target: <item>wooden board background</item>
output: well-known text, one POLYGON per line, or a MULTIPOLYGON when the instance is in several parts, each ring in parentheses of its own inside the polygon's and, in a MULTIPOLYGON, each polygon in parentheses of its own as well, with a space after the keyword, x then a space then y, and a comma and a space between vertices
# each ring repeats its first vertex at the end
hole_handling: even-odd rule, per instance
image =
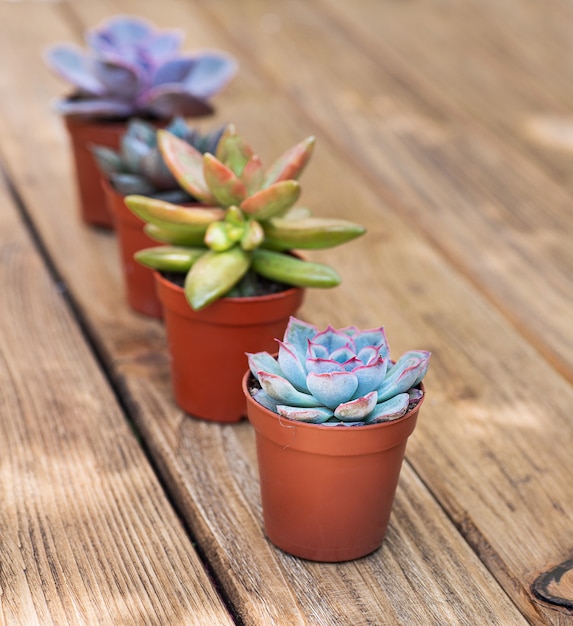
MULTIPOLYGON (((571 223, 567 191, 550 149, 517 132, 508 119, 521 114, 518 89, 553 113, 566 113, 555 95, 563 79, 549 71, 540 85, 529 77, 533 58, 516 37, 490 25, 497 15, 494 3, 429 2, 362 2, 360 13, 335 0, 211 2, 119 2, 0 5, 1 49, 7 56, 16 37, 23 51, 3 80, 23 95, 19 105, 3 98, 0 134, 8 170, 98 352, 120 393, 173 497, 239 612, 254 624, 280 619, 293 623, 521 623, 515 604, 531 623, 565 624, 569 614, 549 609, 529 593, 536 574, 571 556, 571 349, 571 223), (252 432, 248 426, 218 427, 188 419, 172 405, 162 326, 129 313, 123 304, 114 237, 83 228, 76 216, 66 142, 60 122, 47 111, 46 100, 62 92, 62 84, 43 71, 37 57, 47 42, 78 38, 83 27, 117 11, 143 13, 160 25, 185 27, 188 46, 219 46, 236 54, 242 64, 239 77, 218 101, 217 121, 233 120, 267 160, 308 133, 317 134, 319 148, 303 180, 303 201, 320 213, 350 217, 368 226, 368 237, 342 248, 315 254, 341 271, 344 285, 327 293, 310 292, 302 313, 317 324, 386 326, 395 353, 412 348, 431 348, 434 357, 427 383, 429 398, 409 447, 388 539, 380 552, 357 563, 328 567, 305 563, 278 553, 262 537, 252 432), (443 62, 441 30, 470 47, 478 78, 443 62), (25 132, 31 119, 42 121, 34 134, 25 132), (459 33, 482 25, 470 38, 459 33), (475 104, 478 92, 485 104, 475 104)), ((521 17, 517 22, 547 38, 546 23, 524 18, 534 4, 504 3, 521 17)), ((557 0, 548 3, 556 21, 569 10, 557 0)))

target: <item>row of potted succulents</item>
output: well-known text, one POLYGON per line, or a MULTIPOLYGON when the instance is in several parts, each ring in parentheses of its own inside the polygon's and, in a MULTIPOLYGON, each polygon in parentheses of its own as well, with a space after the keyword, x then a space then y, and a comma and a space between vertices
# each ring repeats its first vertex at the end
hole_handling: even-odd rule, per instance
POLYGON ((247 415, 256 432, 265 533, 275 545, 292 554, 313 560, 340 561, 362 557, 381 545, 388 522, 407 441, 414 428, 425 391, 422 383, 431 354, 414 350, 392 361, 383 328, 364 331, 351 327, 337 331, 330 327, 323 331, 295 317, 307 287, 331 288, 341 281, 331 266, 305 260, 299 251, 337 246, 364 234, 364 228, 346 220, 316 217, 296 204, 301 193, 300 176, 312 154, 315 138, 308 137, 285 152, 268 168, 231 124, 202 135, 182 118, 211 113, 210 97, 222 89, 236 72, 236 61, 217 50, 190 55, 180 54, 181 33, 158 30, 140 18, 118 17, 87 33, 87 51, 68 45, 55 46, 46 55, 50 66, 75 86, 76 91, 57 105, 64 115, 75 155, 83 218, 89 225, 115 225, 120 246, 128 302, 136 312, 164 319, 171 360, 175 403, 193 417, 220 422, 236 422, 247 415))

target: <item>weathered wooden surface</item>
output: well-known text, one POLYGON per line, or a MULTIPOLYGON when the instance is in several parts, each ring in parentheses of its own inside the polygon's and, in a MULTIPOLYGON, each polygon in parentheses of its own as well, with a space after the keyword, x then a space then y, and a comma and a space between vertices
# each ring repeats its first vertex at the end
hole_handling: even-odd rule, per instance
POLYGON ((142 451, 61 292, 61 287, 51 279, 0 179, 0 279, 2 286, 0 317, 0 623, 6 626, 64 624, 232 624, 231 620, 142 451))
MULTIPOLYGON (((542 68, 515 34, 521 23, 530 38, 569 14, 564 2, 544 3, 553 18, 536 23, 526 17, 535 13, 534 3, 495 3, 358 1, 348 4, 334 0, 167 2, 109 0, 100 3, 0 4, 0 52, 12 62, 2 76, 1 91, 13 88, 21 97, 0 99, 0 143, 12 180, 75 304, 157 467, 226 595, 245 623, 399 624, 567 624, 572 616, 562 604, 553 608, 530 590, 538 574, 570 559, 573 500, 571 489, 573 429, 570 416, 573 342, 571 228, 567 189, 546 148, 536 146, 505 119, 521 113, 519 97, 504 96, 503 85, 510 68, 542 68), (429 398, 409 447, 388 538, 380 552, 355 563, 333 566, 306 563, 279 553, 263 539, 252 433, 248 424, 225 428, 188 419, 172 405, 162 325, 131 314, 124 305, 114 237, 84 228, 77 219, 64 128, 48 109, 48 100, 64 88, 42 67, 38 54, 47 43, 79 37, 83 27, 115 12, 138 12, 163 25, 184 27, 188 46, 224 47, 239 58, 242 70, 232 86, 217 98, 219 114, 204 126, 231 119, 268 160, 306 134, 318 134, 315 161, 303 176, 303 202, 323 214, 350 215, 370 229, 361 241, 315 256, 339 268, 345 282, 333 292, 310 292, 302 314, 318 324, 374 326, 384 323, 396 353, 409 348, 430 348, 435 355, 428 379, 429 398), (443 47, 453 52, 467 40, 457 31, 470 15, 486 37, 471 39, 473 54, 495 59, 487 69, 489 91, 459 69, 446 75, 454 85, 442 90, 436 87, 450 69, 439 54, 443 47), (518 11, 510 35, 491 25, 503 11, 518 11), (474 100, 480 97, 493 108, 496 94, 504 106, 489 115, 474 100), (386 31, 388 42, 378 41, 377 26, 386 31)), ((522 89, 531 103, 563 101, 559 76, 549 67, 541 90, 534 80, 512 77, 512 95, 522 89)))

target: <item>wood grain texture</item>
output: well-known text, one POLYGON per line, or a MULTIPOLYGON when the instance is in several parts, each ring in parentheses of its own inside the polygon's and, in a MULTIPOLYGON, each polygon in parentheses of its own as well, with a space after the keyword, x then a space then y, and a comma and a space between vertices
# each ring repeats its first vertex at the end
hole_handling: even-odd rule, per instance
MULTIPOLYGON (((332 138, 339 149, 348 151, 374 178, 383 197, 409 216, 415 226, 424 230, 438 249, 456 264, 569 379, 573 380, 573 344, 568 331, 573 290, 572 226, 569 217, 569 192, 554 183, 538 164, 524 157, 518 150, 500 142, 486 126, 469 123, 463 108, 460 116, 448 102, 440 85, 456 78, 432 72, 427 50, 434 44, 436 57, 450 59, 465 39, 457 33, 456 9, 462 17, 467 13, 463 3, 366 1, 358 10, 351 3, 328 0, 311 3, 298 0, 287 3, 254 1, 233 9, 219 1, 215 16, 250 58, 260 63, 269 75, 324 132, 333 128, 332 138), (386 44, 382 33, 394 28, 396 40, 414 38, 421 55, 427 55, 423 81, 409 64, 407 48, 401 57, 390 43, 386 44), (264 24, 272 16, 277 32, 267 33, 260 27, 247 39, 240 34, 252 24, 264 24), (318 74, 309 59, 316 59, 320 66, 318 74), (528 282, 519 279, 527 271, 528 282), (439 29, 430 27, 440 21, 439 29)), ((482 74, 493 83, 491 107, 505 118, 502 103, 512 106, 504 86, 504 55, 498 54, 497 65, 473 58, 465 64, 464 81, 478 83, 482 74)), ((526 80, 521 87, 535 95, 535 87, 526 80)), ((512 120, 523 114, 514 109, 512 120)))
MULTIPOLYGON (((0 100, 0 136, 13 177, 57 267, 66 280, 154 458, 200 544, 246 623, 374 624, 379 623, 426 624, 525 623, 513 604, 517 604, 530 622, 559 624, 564 614, 547 610, 529 596, 530 583, 547 562, 562 562, 570 553, 570 519, 573 512, 568 479, 571 466, 570 388, 508 322, 402 214, 413 198, 432 192, 435 173, 430 160, 415 168, 410 157, 398 158, 406 150, 404 136, 431 146, 454 126, 462 145, 474 131, 451 119, 413 86, 394 78, 378 102, 385 114, 372 118, 349 74, 353 67, 365 85, 370 76, 347 50, 352 33, 332 28, 325 37, 315 12, 295 3, 242 2, 242 16, 231 5, 210 0, 201 11, 194 3, 110 2, 72 4, 65 13, 55 6, 33 7, 38 20, 23 21, 25 5, 0 5, 1 45, 11 50, 11 35, 19 26, 24 55, 3 78, 25 95, 19 108, 0 100), (62 88, 38 63, 39 50, 50 41, 70 38, 69 24, 92 24, 110 13, 137 11, 166 26, 183 26, 192 45, 222 46, 240 56, 241 76, 217 101, 221 110, 213 122, 231 118, 268 160, 297 140, 315 131, 319 141, 313 165, 303 176, 304 201, 318 213, 351 217, 369 226, 369 235, 359 242, 312 256, 333 264, 343 274, 343 286, 330 292, 310 292, 302 313, 317 324, 373 326, 385 323, 395 353, 410 348, 430 348, 435 355, 428 381, 429 396, 418 428, 409 445, 408 456, 424 483, 406 466, 402 477, 388 539, 379 553, 355 563, 333 566, 306 563, 277 552, 262 537, 252 433, 247 424, 222 428, 188 419, 172 406, 161 325, 130 315, 123 306, 113 238, 83 228, 74 217, 64 137, 58 120, 49 117, 45 102, 62 88), (357 144, 367 155, 382 154, 394 181, 396 168, 410 182, 382 189, 356 156, 357 144), (44 120, 39 138, 24 133, 29 118, 44 120), (329 72, 332 49, 342 69, 333 77, 329 72), (345 106, 362 132, 343 124, 345 106), (480 558, 504 587, 500 590, 480 558), (31 83, 22 67, 35 76, 31 83)), ((449 228, 450 213, 436 210, 435 219, 445 231, 449 228)), ((482 152, 497 151, 484 139, 482 152)))
POLYGON ((4 186, 0 182, 0 279, 3 289, 0 310, 0 548, 0 623, 7 626, 41 624, 228 624, 232 623, 144 456, 56 285, 51 281, 9 199, 4 186))

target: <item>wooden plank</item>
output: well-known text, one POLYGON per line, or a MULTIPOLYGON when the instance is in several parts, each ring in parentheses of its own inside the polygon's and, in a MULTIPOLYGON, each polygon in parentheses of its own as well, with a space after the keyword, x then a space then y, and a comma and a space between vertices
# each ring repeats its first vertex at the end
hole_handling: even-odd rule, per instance
MULTIPOLYGON (((122 308, 111 238, 83 229, 73 218, 63 139, 57 121, 49 118, 41 94, 56 94, 58 85, 46 78, 34 58, 45 42, 65 30, 53 8, 44 7, 40 26, 25 22, 30 45, 22 63, 36 76, 33 91, 15 67, 7 79, 21 90, 26 110, 1 103, 0 129, 11 170, 57 266, 69 284, 131 406, 135 420, 198 539, 246 622, 267 623, 281 619, 286 623, 524 623, 519 614, 464 543, 439 508, 443 505, 512 597, 531 618, 550 622, 551 616, 531 600, 527 591, 541 563, 564 561, 571 504, 564 478, 572 461, 564 452, 570 441, 571 431, 562 432, 563 450, 552 450, 558 427, 566 426, 571 390, 485 301, 415 232, 380 199, 379 188, 328 141, 337 124, 319 130, 319 146, 313 167, 304 175, 305 201, 329 214, 347 215, 351 206, 355 219, 368 225, 371 234, 359 243, 316 255, 340 269, 345 283, 330 293, 310 293, 303 313, 317 323, 386 325, 395 351, 424 346, 434 350, 434 367, 428 381, 431 395, 408 455, 441 501, 439 507, 407 466, 404 473, 388 540, 380 552, 356 563, 334 566, 313 565, 284 556, 268 546, 262 537, 252 436, 249 426, 222 427, 190 421, 172 406, 160 325, 132 316, 122 308), (22 132, 29 117, 46 121, 39 141, 22 132), (520 377, 540 381, 541 398, 528 385, 518 405, 515 401, 520 377), (544 425, 545 397, 551 398, 552 423, 544 425), (39 159, 39 145, 52 156, 53 167, 39 159), (508 441, 507 424, 525 422, 508 441), (538 455, 532 461, 530 433, 535 432, 538 455), (547 511, 543 529, 535 510, 547 511), (36 188, 24 185, 33 171, 36 188), (494 358, 484 337, 498 350, 494 358), (482 468, 479 484, 475 479, 475 467, 482 468), (537 540, 522 547, 524 536, 537 540)), ((224 111, 218 119, 231 117, 267 158, 314 129, 308 118, 287 104, 271 79, 226 34, 184 3, 114 2, 115 11, 144 13, 160 24, 183 26, 194 43, 226 46, 241 56, 241 78, 219 99, 224 111)), ((80 4, 73 7, 87 24, 111 12, 111 4, 80 4)), ((22 7, 1 7, 7 47, 22 7)))
POLYGON ((0 180, 0 279, 3 285, 0 312, 0 528, 0 624, 142 624, 175 623, 220 625, 232 622, 148 463, 66 304, 57 285, 53 283, 26 233, 0 180))
MULTIPOLYGON (((419 3, 397 3, 366 0, 358 12, 352 4, 328 0, 327 6, 340 16, 335 20, 323 9, 324 2, 309 3, 299 0, 287 3, 254 1, 229 8, 223 1, 204 3, 249 58, 260 63, 273 83, 286 91, 318 128, 329 134, 332 141, 365 168, 383 198, 408 215, 416 227, 421 227, 434 244, 472 280, 569 379, 573 381, 573 340, 570 329, 570 303, 573 297, 572 247, 573 225, 569 217, 569 193, 554 183, 538 166, 513 149, 500 144, 487 130, 465 122, 467 115, 456 116, 428 91, 382 44, 377 24, 393 23, 395 15, 409 14, 413 22, 420 17, 416 11, 419 3), (277 31, 269 34, 259 25, 268 23, 270 15, 277 31), (258 25, 247 39, 241 35, 253 25, 258 25), (525 270, 530 280, 520 280, 525 270)), ((439 78, 428 73, 425 81, 440 84, 439 78)), ((418 27, 423 42, 424 22, 421 18, 418 27)), ((496 72, 497 66, 490 67, 487 74, 496 72)))

